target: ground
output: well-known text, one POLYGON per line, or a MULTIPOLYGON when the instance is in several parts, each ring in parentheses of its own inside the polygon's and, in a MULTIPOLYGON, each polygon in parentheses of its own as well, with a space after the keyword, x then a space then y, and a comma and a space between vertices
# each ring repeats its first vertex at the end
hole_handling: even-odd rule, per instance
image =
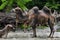
POLYGON ((47 29, 39 29, 35 30, 37 31, 37 37, 36 38, 32 38, 32 36, 33 32, 31 31, 28 32, 28 30, 25 34, 24 32, 19 30, 20 31, 10 32, 9 33, 6 39, 3 38, 5 37, 1 38, 0 39, 1 40, 60 40, 60 32, 55 32, 54 37, 56 38, 50 38, 46 37, 48 36, 50 32, 49 28, 45 28, 47 29))

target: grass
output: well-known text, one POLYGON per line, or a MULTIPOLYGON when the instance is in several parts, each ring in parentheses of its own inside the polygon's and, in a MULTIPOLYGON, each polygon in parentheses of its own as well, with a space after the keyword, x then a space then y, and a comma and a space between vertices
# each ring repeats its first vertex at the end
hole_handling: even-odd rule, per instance
POLYGON ((37 28, 39 29, 43 29, 47 27, 48 26, 39 26, 37 28))
POLYGON ((60 29, 58 29, 57 32, 60 32, 60 29))
MULTIPOLYGON (((22 24, 21 24, 17 27, 22 29, 26 28, 27 29, 32 28, 30 26, 26 26, 22 24)), ((43 29, 47 27, 48 26, 37 26, 38 29, 43 29)))

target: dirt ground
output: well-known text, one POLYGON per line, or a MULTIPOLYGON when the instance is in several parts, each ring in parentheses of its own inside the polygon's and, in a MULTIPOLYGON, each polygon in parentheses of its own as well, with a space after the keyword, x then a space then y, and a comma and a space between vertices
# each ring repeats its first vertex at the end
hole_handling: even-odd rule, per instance
POLYGON ((46 30, 46 29, 37 29, 37 37, 36 38, 32 38, 32 34, 34 33, 31 31, 30 32, 27 31, 25 34, 23 31, 15 31, 15 32, 11 32, 8 35, 6 39, 4 37, 3 38, 0 38, 0 40, 60 40, 60 32, 55 32, 55 34, 54 34, 54 38, 48 38, 47 36, 49 35, 50 32, 49 29, 46 30), (48 31, 47 30, 48 30, 48 31))

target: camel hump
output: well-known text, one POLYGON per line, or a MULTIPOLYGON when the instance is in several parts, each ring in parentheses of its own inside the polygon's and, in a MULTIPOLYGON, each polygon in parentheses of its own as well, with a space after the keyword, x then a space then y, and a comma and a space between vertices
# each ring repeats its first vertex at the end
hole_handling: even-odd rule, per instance
POLYGON ((46 6, 44 6, 42 10, 47 14, 50 15, 51 14, 51 10, 46 6))

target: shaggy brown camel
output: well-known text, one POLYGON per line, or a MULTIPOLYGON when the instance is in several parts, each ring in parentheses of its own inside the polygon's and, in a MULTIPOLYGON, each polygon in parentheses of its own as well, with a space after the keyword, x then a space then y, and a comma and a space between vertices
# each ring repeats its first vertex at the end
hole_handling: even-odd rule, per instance
POLYGON ((51 15, 51 11, 49 9, 48 11, 44 10, 47 12, 42 11, 45 9, 41 10, 40 11, 38 7, 33 7, 30 11, 29 9, 28 16, 28 21, 25 23, 30 23, 31 28, 32 26, 33 33, 33 37, 36 37, 36 29, 37 25, 36 27, 37 24, 40 25, 38 24, 43 25, 49 25, 51 32, 49 36, 49 37, 53 37, 54 31, 55 31, 53 25, 54 27, 55 17, 51 15))
POLYGON ((7 38, 8 33, 16 28, 12 27, 14 26, 10 24, 8 24, 6 25, 5 26, 1 31, 0 29, 0 37, 1 39, 3 35, 7 35, 4 37, 7 38))
MULTIPOLYGON (((52 35, 52 38, 54 33, 54 29, 53 25, 54 27, 55 17, 51 15, 51 11, 47 9, 48 10, 44 10, 47 8, 45 8, 41 10, 39 10, 39 8, 35 6, 36 7, 34 7, 28 11, 26 15, 27 19, 26 20, 25 17, 24 18, 23 13, 19 7, 18 7, 14 9, 15 13, 19 14, 17 15, 19 16, 20 15, 20 20, 24 21, 22 22, 26 25, 30 25, 32 27, 33 33, 33 37, 36 37, 36 27, 38 26, 35 26, 40 24, 41 25, 47 25, 48 24, 50 28, 51 31, 49 36, 50 38, 52 35), (23 19, 25 20, 21 20, 23 19)), ((19 20, 19 17, 18 16, 18 18, 19 20)))

